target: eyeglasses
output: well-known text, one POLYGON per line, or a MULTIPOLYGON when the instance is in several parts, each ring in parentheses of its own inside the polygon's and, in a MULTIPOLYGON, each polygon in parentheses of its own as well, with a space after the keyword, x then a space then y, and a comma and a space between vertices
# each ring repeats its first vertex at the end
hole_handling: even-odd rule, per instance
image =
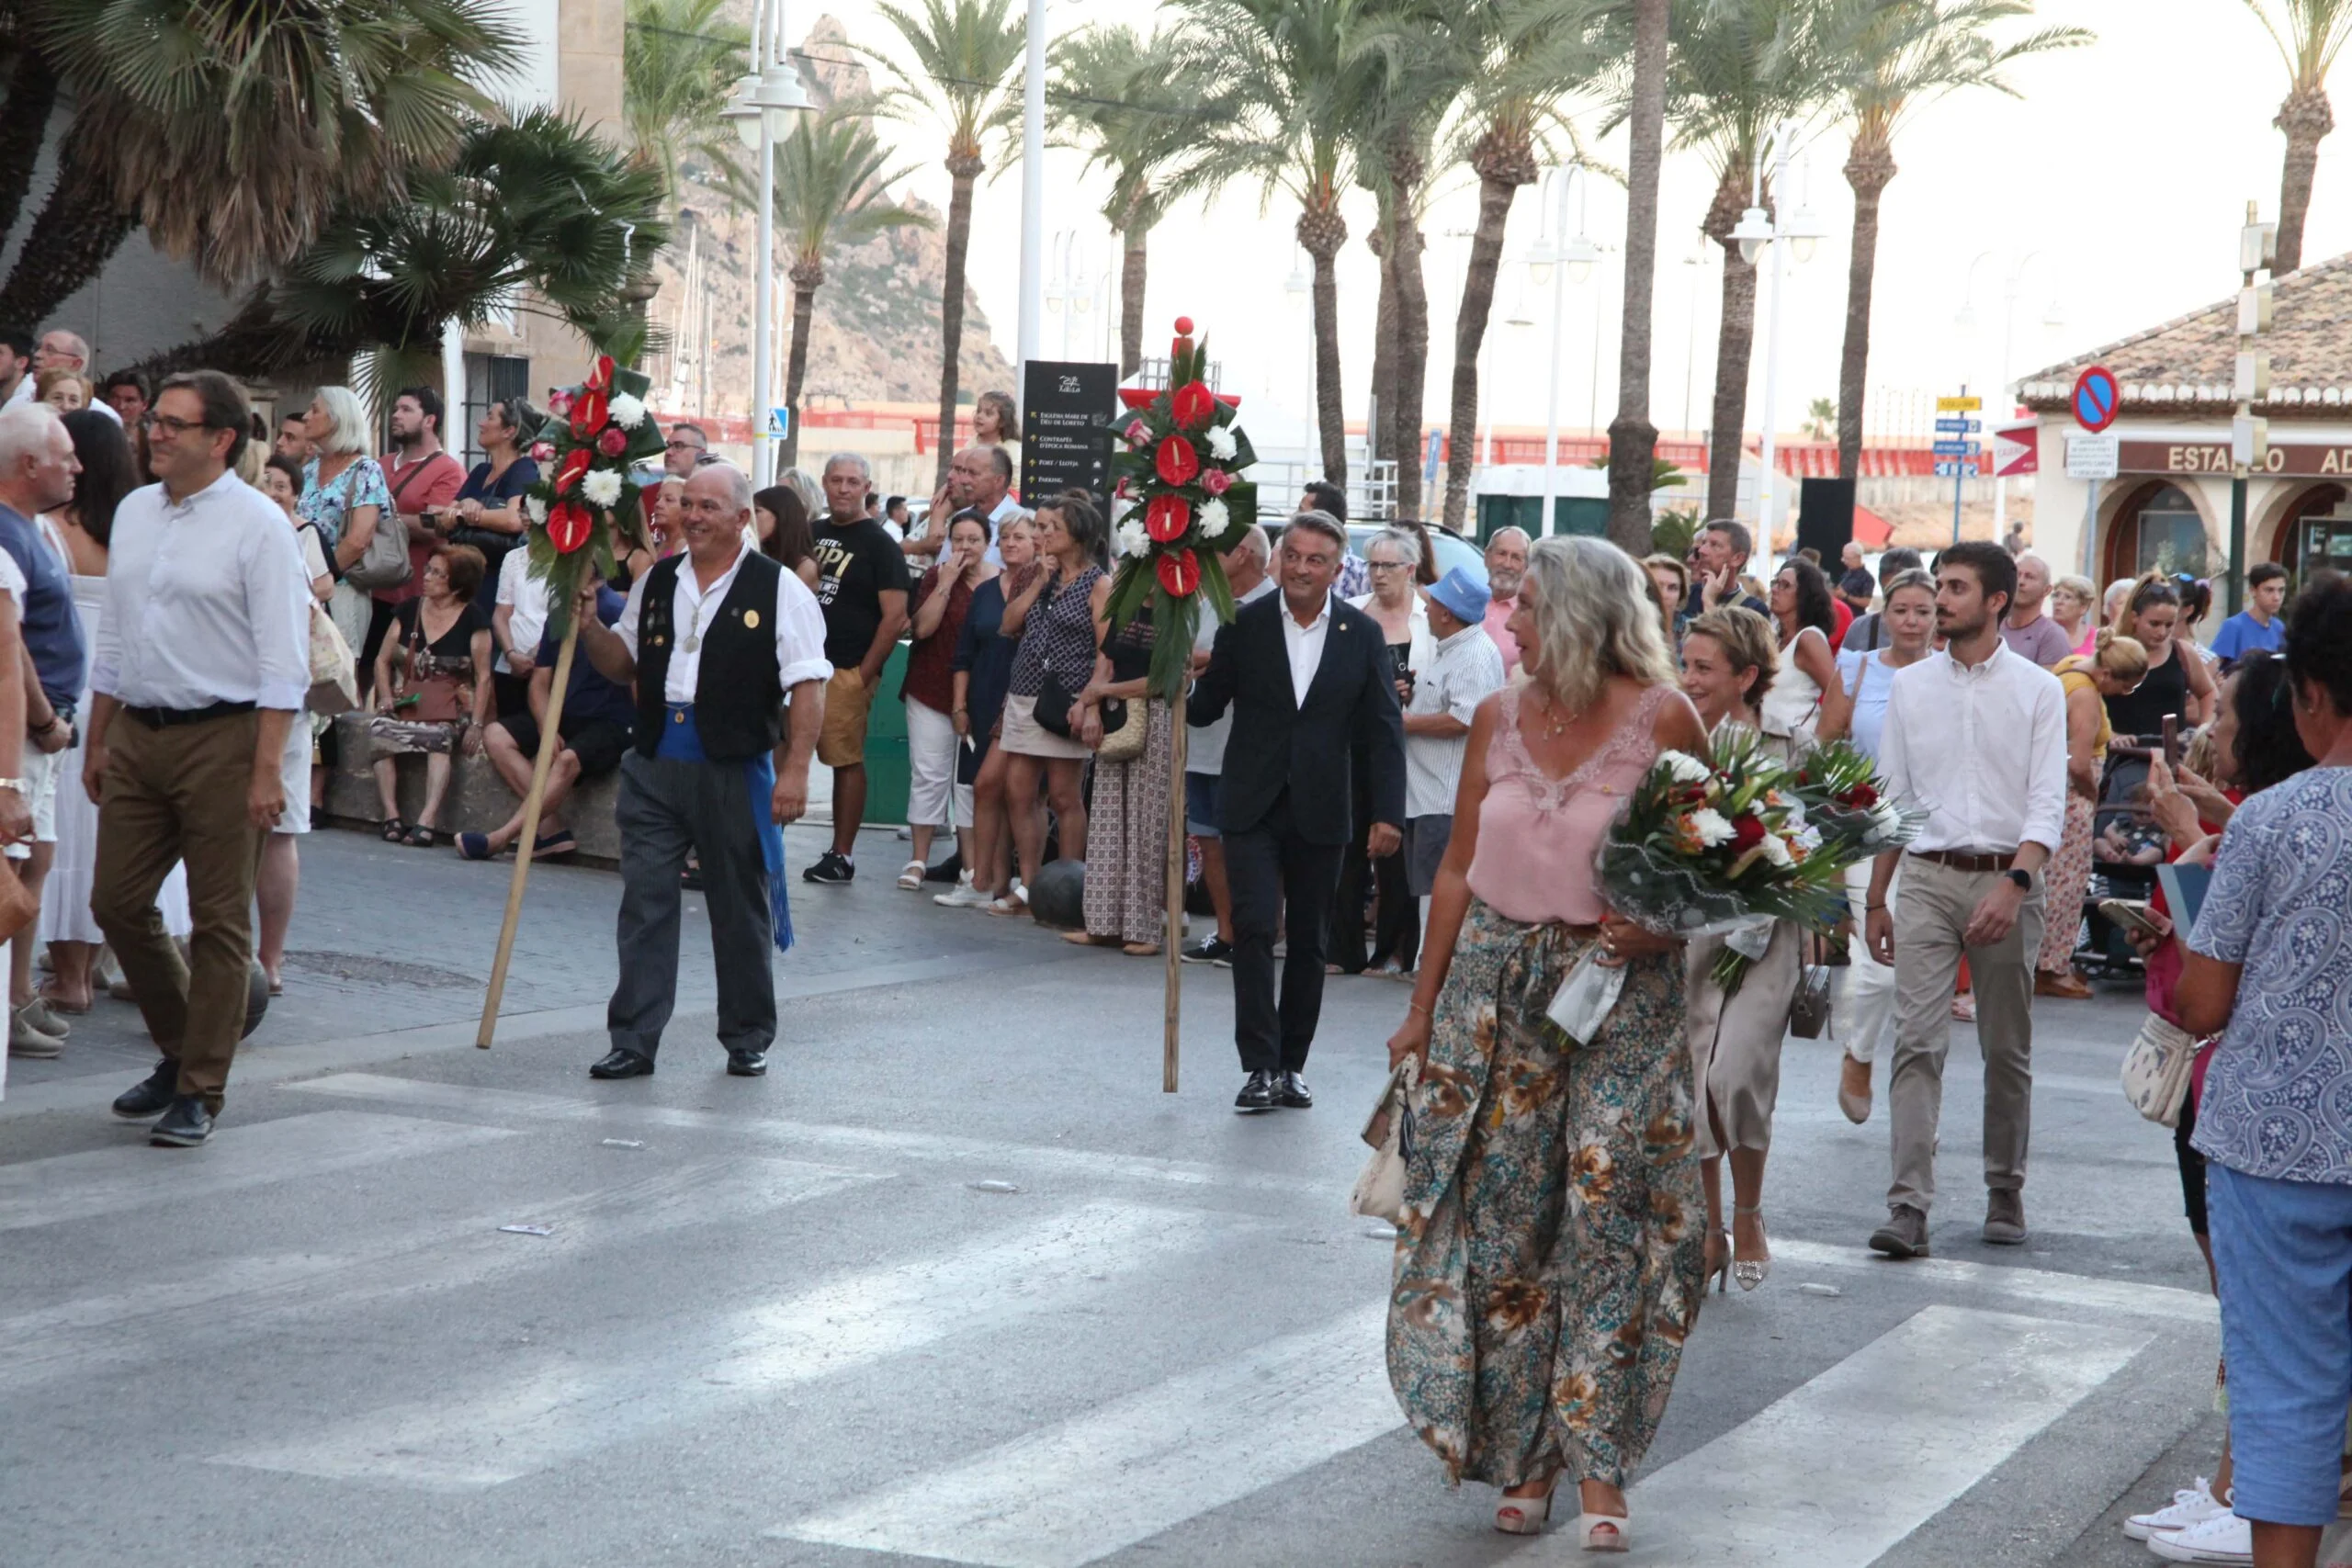
POLYGON ((1389 562, 1369 561, 1367 565, 1368 570, 1377 572, 1404 570, 1408 570, 1406 563, 1394 561, 1389 562))
POLYGON ((160 429, 175 437, 190 432, 210 428, 201 421, 187 421, 150 412, 141 416, 141 423, 149 429, 160 429))

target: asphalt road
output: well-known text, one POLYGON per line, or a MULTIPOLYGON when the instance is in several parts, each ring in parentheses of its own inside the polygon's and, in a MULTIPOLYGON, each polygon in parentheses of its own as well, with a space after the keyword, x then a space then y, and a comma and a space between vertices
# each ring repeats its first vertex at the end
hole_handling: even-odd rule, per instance
MULTIPOLYGON (((1495 1536, 1485 1488, 1453 1491, 1401 1422, 1383 1372, 1379 1318, 1390 1248, 1344 1206, 1403 990, 1377 979, 1334 982, 1310 1076, 1317 1110, 1237 1118, 1227 972, 1186 970, 1183 1091, 1159 1092, 1160 967, 896 891, 897 844, 870 833, 856 886, 792 889, 803 949, 779 960, 785 1033, 767 1078, 729 1079, 712 1037, 706 928, 691 915, 683 1004, 654 1078, 593 1084, 617 884, 604 873, 554 867, 537 875, 498 1045, 470 1047, 507 871, 327 833, 311 839, 288 992, 240 1058, 221 1130, 201 1152, 158 1151, 104 1110, 151 1062, 129 1007, 102 1002, 54 1064, 15 1062, 0 1113, 0 1563, 23 1564, 901 1564, 1452 1565, 1570 1561, 1567 1540, 1495 1536)), ((2180 1206, 2168 1135, 2130 1110, 2114 1073, 2140 1010, 2130 993, 2040 1008, 2029 1247, 1981 1246, 1973 1033, 1955 1029, 1933 1260, 1894 1266, 1865 1252, 1888 1177, 1883 1113, 1856 1129, 1834 1109, 1835 1046, 1790 1041, 1767 1201, 1778 1261, 1762 1290, 1708 1301, 1634 1500, 1635 1562, 1663 1564, 2121 1564, 2150 1561, 2115 1525, 2212 1466, 2215 1314, 2180 1206)))

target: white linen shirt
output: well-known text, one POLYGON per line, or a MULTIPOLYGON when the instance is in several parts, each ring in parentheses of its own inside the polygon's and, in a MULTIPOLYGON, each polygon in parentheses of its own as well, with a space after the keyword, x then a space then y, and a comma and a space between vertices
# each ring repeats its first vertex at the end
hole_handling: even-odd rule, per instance
POLYGON ((2041 843, 2053 855, 2063 837, 2067 772, 2064 691, 2058 678, 1996 641, 1992 656, 1970 670, 1941 650, 1894 672, 1877 760, 1894 799, 1918 806, 1929 814, 1913 850, 2008 854, 2026 842, 2041 843))
MULTIPOLYGON (((1507 682, 1501 652, 1481 624, 1473 624, 1435 643, 1429 664, 1417 670, 1412 697, 1405 711, 1408 715, 1448 715, 1468 727, 1479 704, 1507 682)), ((1467 734, 1448 738, 1408 733, 1405 738, 1407 795, 1408 818, 1453 815, 1468 740, 1467 734)))
MULTIPOLYGON (((548 604, 546 579, 531 574, 528 548, 518 547, 509 550, 502 563, 493 604, 512 609, 508 628, 510 647, 524 651, 527 660, 536 658, 546 622, 548 604)), ((496 667, 503 671, 509 671, 506 653, 498 654, 496 667)))
POLYGON ((1279 610, 1292 676, 1295 705, 1302 709, 1321 661, 1331 624, 1333 597, 1329 592, 1314 622, 1303 626, 1285 602, 1279 610))
POLYGON ((311 683, 308 629, 313 599, 296 536, 277 504, 231 473, 181 502, 172 500, 161 483, 133 491, 118 507, 110 545, 104 611, 91 668, 90 687, 129 706, 192 710, 224 702, 250 702, 266 710, 301 711, 311 683))
MULTIPOLYGON (((1192 728, 1187 744, 1186 773, 1220 777, 1234 716, 1229 708, 1213 723, 1192 728)), ((1197 654, 1213 653, 1215 637, 1225 624, 1204 599, 1193 649, 1197 654)), ((1236 611, 1276 591, 1276 583, 1270 574, 1262 578, 1248 591, 1235 596, 1236 611)))
MULTIPOLYGON (((673 622, 677 633, 666 669, 663 697, 668 704, 688 705, 695 700, 702 642, 751 550, 741 547, 724 573, 706 591, 700 586, 690 558, 679 562, 673 601, 673 622)), ((814 595, 793 571, 778 572, 777 599, 769 618, 774 629, 780 682, 786 693, 802 682, 830 682, 834 669, 825 655, 822 612, 814 595)), ((650 571, 634 581, 621 616, 614 629, 634 660, 638 656, 639 626, 650 571)))

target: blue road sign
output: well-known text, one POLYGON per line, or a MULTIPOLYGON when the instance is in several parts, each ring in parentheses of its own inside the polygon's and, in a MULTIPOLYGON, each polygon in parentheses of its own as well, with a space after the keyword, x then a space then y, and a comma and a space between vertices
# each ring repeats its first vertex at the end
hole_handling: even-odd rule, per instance
POLYGON ((1981 442, 1963 440, 1940 440, 1932 444, 1933 456, 1943 457, 1974 457, 1982 451, 1981 442))
POLYGON ((1938 418, 1934 423, 1934 432, 1942 434, 1964 435, 1978 434, 1982 429, 1982 420, 1962 417, 1938 418))
POLYGON ((1980 476, 1980 464, 1971 461, 1948 461, 1934 463, 1934 475, 1939 478, 1973 478, 1980 476))
POLYGON ((789 436, 791 425, 791 409, 787 406, 776 406, 771 408, 765 433, 770 439, 782 440, 789 436))

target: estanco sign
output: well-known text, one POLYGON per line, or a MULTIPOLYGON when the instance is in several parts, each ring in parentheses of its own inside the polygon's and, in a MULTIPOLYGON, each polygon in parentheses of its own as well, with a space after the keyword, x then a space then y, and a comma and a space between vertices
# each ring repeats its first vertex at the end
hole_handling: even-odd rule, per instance
MULTIPOLYGON (((2120 443, 2119 465, 2122 473, 2141 474, 2230 476, 2233 469, 2227 434, 2215 442, 2171 442, 2125 439, 2120 443)), ((2352 478, 2352 446, 2279 443, 2274 437, 2260 472, 2268 475, 2305 477, 2352 478)))

